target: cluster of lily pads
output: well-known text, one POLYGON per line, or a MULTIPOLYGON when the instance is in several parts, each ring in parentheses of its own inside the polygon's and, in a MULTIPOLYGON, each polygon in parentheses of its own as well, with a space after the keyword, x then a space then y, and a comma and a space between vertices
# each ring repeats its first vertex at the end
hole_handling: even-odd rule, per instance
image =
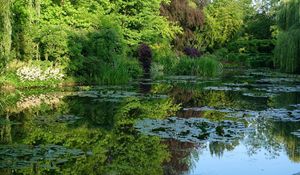
POLYGON ((0 168, 5 168, 20 169, 32 167, 37 165, 42 168, 53 169, 60 165, 85 154, 84 152, 78 149, 69 149, 65 147, 56 145, 31 146, 27 145, 0 145, 0 168))
POLYGON ((81 97, 94 98, 94 101, 103 101, 118 102, 123 99, 132 97, 145 98, 149 98, 153 99, 160 98, 166 98, 169 96, 160 94, 154 94, 144 95, 144 94, 132 91, 114 90, 94 90, 90 91, 80 91, 74 94, 75 95, 81 97))
POLYGON ((251 119, 263 118, 286 122, 299 122, 300 120, 300 105, 292 105, 290 106, 295 108, 294 109, 290 109, 282 108, 276 109, 270 108, 265 110, 257 111, 249 110, 245 110, 229 108, 215 108, 206 106, 202 107, 186 108, 183 109, 186 111, 191 110, 200 112, 203 111, 210 111, 226 113, 226 117, 240 118, 251 119))

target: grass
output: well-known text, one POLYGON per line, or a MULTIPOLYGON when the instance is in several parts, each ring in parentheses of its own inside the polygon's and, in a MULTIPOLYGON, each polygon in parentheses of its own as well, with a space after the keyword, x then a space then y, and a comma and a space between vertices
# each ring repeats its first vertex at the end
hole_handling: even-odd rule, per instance
POLYGON ((175 74, 178 75, 191 75, 208 77, 215 76, 219 75, 221 73, 222 67, 220 63, 212 56, 205 56, 201 58, 192 59, 188 57, 182 57, 179 61, 179 63, 175 66, 174 71, 175 74))
MULTIPOLYGON (((188 56, 178 58, 172 63, 169 62, 169 59, 165 59, 165 60, 158 63, 156 64, 161 64, 164 69, 164 73, 170 75, 189 75, 194 76, 213 77, 219 75, 222 71, 222 66, 213 55, 207 55, 200 58, 194 58, 186 57, 188 56)), ((157 69, 152 69, 155 70, 157 69)))

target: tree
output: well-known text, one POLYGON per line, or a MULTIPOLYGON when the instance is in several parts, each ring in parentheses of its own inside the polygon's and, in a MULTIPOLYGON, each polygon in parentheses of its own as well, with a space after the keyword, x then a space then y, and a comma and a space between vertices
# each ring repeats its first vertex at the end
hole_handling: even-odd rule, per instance
POLYGON ((197 39, 195 33, 197 30, 202 28, 204 23, 204 16, 202 8, 203 4, 198 2, 199 1, 187 0, 172 0, 171 3, 163 3, 161 7, 161 14, 166 17, 171 21, 179 23, 180 25, 183 29, 183 33, 177 37, 174 41, 174 45, 178 50, 182 50, 186 47, 197 47, 198 44, 197 39))
POLYGON ((275 50, 275 66, 279 67, 283 71, 293 73, 300 73, 300 0, 289 0, 284 2, 283 2, 280 9, 282 9, 278 13, 278 25, 280 29, 280 32, 278 36, 277 43, 275 50))
POLYGON ((120 0, 114 0, 112 1, 114 12, 118 18, 121 22, 122 28, 124 31, 124 37, 127 44, 131 46, 135 46, 142 42, 153 44, 160 43, 164 41, 169 41, 173 39, 180 30, 180 28, 171 22, 170 22, 164 17, 160 15, 160 7, 161 3, 168 1, 164 0, 150 0, 146 1, 136 0, 130 0, 126 1, 120 0))
POLYGON ((206 6, 204 10, 205 16, 205 26, 203 30, 199 31, 199 37, 202 41, 202 47, 211 48, 216 48, 221 46, 230 41, 240 29, 242 27, 246 11, 246 7, 250 4, 246 0, 242 3, 236 0, 216 0, 206 6))

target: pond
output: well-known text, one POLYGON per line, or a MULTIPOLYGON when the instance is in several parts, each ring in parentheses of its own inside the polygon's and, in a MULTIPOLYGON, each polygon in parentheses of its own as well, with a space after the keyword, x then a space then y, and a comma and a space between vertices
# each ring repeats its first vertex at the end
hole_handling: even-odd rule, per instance
POLYGON ((202 78, 183 76, 174 76, 159 80, 154 80, 143 78, 125 86, 91 86, 69 87, 57 89, 37 89, 0 93, 0 175, 20 174, 123 174, 134 175, 138 174, 195 175, 231 175, 235 174, 252 175, 300 175, 300 76, 283 74, 267 70, 227 70, 221 78, 202 78))

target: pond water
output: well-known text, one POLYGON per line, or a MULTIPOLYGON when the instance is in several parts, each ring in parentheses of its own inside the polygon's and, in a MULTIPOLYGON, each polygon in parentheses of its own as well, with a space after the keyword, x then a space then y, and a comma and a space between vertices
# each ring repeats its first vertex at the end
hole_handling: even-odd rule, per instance
POLYGON ((184 76, 177 76, 167 77, 162 80, 153 80, 145 78, 125 86, 110 86, 78 87, 55 89, 40 89, 11 92, 1 92, 0 97, 0 175, 21 174, 122 174, 134 175, 138 174, 195 175, 296 175, 300 174, 300 76, 277 73, 267 70, 227 70, 222 77, 207 79, 184 76))

